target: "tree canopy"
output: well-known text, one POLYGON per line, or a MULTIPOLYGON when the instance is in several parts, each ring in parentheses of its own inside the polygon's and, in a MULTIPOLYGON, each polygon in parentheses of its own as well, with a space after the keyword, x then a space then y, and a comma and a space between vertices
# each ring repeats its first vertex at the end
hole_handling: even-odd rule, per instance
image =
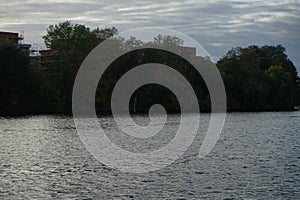
MULTIPOLYGON (((65 21, 65 22, 49 26, 46 34, 43 38, 47 47, 53 51, 53 61, 46 70, 42 70, 30 64, 30 58, 15 44, 5 42, 0 44, 0 101, 0 115, 6 114, 63 113, 71 113, 71 102, 73 85, 78 69, 85 58, 93 48, 106 39, 115 36, 118 32, 116 28, 92 29, 84 25, 65 21)), ((229 111, 241 111, 292 110, 295 105, 295 96, 299 99, 300 83, 295 66, 286 54, 286 50, 282 45, 261 47, 253 45, 248 47, 237 47, 228 51, 216 64, 222 76, 225 86, 229 111)), ((207 112, 210 108, 210 97, 205 83, 193 66, 184 59, 170 52, 156 49, 155 47, 174 48, 183 47, 184 41, 177 37, 166 35, 158 35, 151 41, 146 42, 134 37, 127 39, 118 38, 117 42, 120 47, 129 50, 133 48, 141 48, 126 53, 114 61, 105 72, 98 85, 96 96, 96 109, 103 113, 109 113, 111 93, 116 83, 126 72, 135 67, 147 63, 160 63, 172 67, 184 76, 192 85, 200 103, 200 109, 207 112)), ((164 105, 167 111, 180 112, 180 107, 174 94, 165 87, 153 84, 148 84, 136 90, 132 96, 138 97, 137 111, 143 113, 148 111, 151 105, 158 103, 164 105)), ((207 58, 197 57, 199 62, 208 62, 207 58)), ((132 101, 129 106, 132 111, 132 101)), ((182 48, 184 53, 187 48, 182 48)), ((187 56, 192 53, 187 51, 187 56)))
POLYGON ((106 39, 113 36, 117 34, 117 29, 113 27, 111 28, 100 29, 100 28, 91 29, 81 24, 73 23, 69 21, 65 21, 56 25, 50 25, 47 30, 47 34, 43 38, 47 46, 56 52, 54 56, 54 61, 50 67, 55 78, 51 81, 52 87, 55 88, 52 92, 55 92, 54 97, 57 98, 53 101, 57 102, 57 110, 63 110, 69 112, 71 108, 71 100, 73 84, 78 70, 80 66, 84 59, 91 50, 100 43, 106 39))
POLYGON ((0 44, 0 110, 0 114, 18 115, 32 113, 30 114, 39 113, 47 113, 48 110, 51 109, 47 102, 47 97, 46 92, 43 87, 45 82, 42 78, 42 73, 31 67, 29 58, 26 52, 18 46, 12 43, 6 42, 0 44))
POLYGON ((275 46, 264 46, 260 47, 256 46, 250 46, 245 48, 237 47, 228 51, 228 53, 216 63, 222 74, 227 92, 229 109, 236 110, 273 110, 292 109, 294 105, 294 95, 296 87, 297 77, 297 72, 295 67, 291 61, 285 53, 286 49, 281 45, 275 46))

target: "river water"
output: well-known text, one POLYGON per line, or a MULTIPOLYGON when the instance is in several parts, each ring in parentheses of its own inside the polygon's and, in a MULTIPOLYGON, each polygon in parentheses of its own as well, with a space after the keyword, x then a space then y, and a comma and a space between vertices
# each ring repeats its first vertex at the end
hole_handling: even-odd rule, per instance
MULTIPOLYGON (((171 165, 158 171, 140 174, 125 173, 107 167, 94 158, 85 148, 80 140, 71 117, 59 116, 40 116, 13 118, 0 118, 0 199, 300 199, 300 112, 270 112, 268 113, 229 113, 220 139, 208 156, 202 159, 197 158, 201 144, 201 129, 205 130, 209 119, 209 114, 201 114, 201 127, 193 144, 183 156, 171 165)), ((178 124, 176 123, 177 115, 169 116, 169 122, 164 139, 157 141, 163 144, 173 137, 171 133, 178 124)), ((114 133, 115 127, 107 127, 107 133, 112 133, 110 137, 117 143, 122 143, 122 139, 114 133)), ((136 120, 142 122, 148 119, 144 116, 137 116, 136 120)), ((100 123, 113 120, 109 118, 100 118, 100 123)), ((141 145, 143 151, 152 145, 141 145)), ((133 143, 127 146, 134 148, 133 143)))

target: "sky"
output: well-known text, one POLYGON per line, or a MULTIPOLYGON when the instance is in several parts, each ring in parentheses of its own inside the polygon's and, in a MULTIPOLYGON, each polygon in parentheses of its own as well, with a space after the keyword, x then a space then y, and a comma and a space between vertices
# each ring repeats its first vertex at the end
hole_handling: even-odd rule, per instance
POLYGON ((300 70, 300 58, 299 54, 300 44, 300 0, 221 0, 170 0, 125 0, 29 0, 1 0, 0 15, 0 31, 13 31, 17 32, 24 31, 25 39, 25 43, 38 44, 43 49, 45 46, 41 37, 46 34, 46 29, 51 24, 55 24, 69 20, 75 23, 84 24, 90 28, 94 28, 98 27, 102 28, 115 26, 120 32, 133 28, 152 27, 159 27, 173 29, 191 37, 201 44, 210 54, 216 61, 225 54, 230 48, 238 46, 245 47, 251 45, 274 45, 281 44, 286 47, 288 56, 295 64, 299 74, 300 70))

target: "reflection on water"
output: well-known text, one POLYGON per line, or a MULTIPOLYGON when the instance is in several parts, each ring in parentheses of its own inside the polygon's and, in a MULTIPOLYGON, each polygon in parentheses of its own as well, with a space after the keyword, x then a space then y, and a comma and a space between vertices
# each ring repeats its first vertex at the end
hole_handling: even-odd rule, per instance
MULTIPOLYGON (((203 133, 200 132, 192 146, 183 157, 170 166, 159 171, 143 174, 126 174, 106 167, 90 155, 81 143, 74 127, 73 119, 69 117, 53 116, 42 116, 18 118, 0 118, 0 199, 107 199, 111 198, 122 199, 180 199, 223 199, 227 198, 260 199, 288 198, 295 199, 300 196, 300 140, 299 136, 300 124, 300 112, 276 113, 234 113, 228 114, 224 130, 219 141, 211 153, 205 159, 199 159, 197 155, 203 138, 203 133)), ((136 141, 130 141, 117 134, 114 127, 109 118, 102 118, 108 135, 112 141, 121 146, 132 150, 135 145, 139 151, 146 151, 154 147, 158 148, 174 136, 173 132, 177 127, 178 116, 171 116, 163 133, 159 136, 156 144, 154 139, 141 145, 136 141)), ((208 114, 201 114, 201 131, 206 130, 209 118, 208 114)), ((136 118, 142 123, 148 118, 141 116, 136 118)))

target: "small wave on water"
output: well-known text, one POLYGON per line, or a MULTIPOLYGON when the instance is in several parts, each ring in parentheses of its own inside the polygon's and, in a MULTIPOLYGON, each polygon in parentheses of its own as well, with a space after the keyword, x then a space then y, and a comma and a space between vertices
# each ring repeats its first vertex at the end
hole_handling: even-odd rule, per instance
MULTIPOLYGON (((190 148, 181 158, 169 166, 158 171, 142 174, 135 174, 123 173, 105 166, 93 157, 84 147, 76 131, 72 118, 57 116, 42 116, 14 119, 0 118, 0 199, 295 199, 299 198, 300 184, 299 158, 300 140, 299 136, 300 124, 298 119, 300 115, 298 112, 273 113, 229 113, 220 139, 210 154, 201 160, 197 157, 203 137, 199 134, 190 148)), ((177 115, 170 117, 160 137, 153 138, 139 147, 141 151, 145 151, 153 145, 160 145, 171 140, 173 136, 171 132, 177 129, 177 115)), ((117 130, 112 118, 99 118, 100 125, 120 143, 126 141, 132 149, 135 144, 129 137, 125 140, 118 134, 112 135, 117 130)), ((201 118, 200 128, 205 129, 210 116, 203 114, 201 118)), ((146 124, 148 119, 144 116, 137 116, 137 122, 146 124)))

